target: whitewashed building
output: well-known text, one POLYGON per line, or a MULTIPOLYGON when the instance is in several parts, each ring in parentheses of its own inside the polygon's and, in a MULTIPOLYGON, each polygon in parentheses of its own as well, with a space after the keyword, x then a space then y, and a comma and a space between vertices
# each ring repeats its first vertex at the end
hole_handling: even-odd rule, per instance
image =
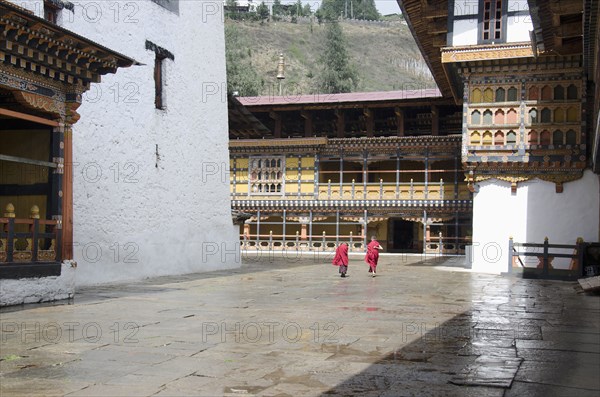
MULTIPOLYGON (((473 193, 473 268, 480 271, 504 272, 511 262, 510 238, 519 243, 543 243, 546 238, 551 244, 574 245, 579 237, 588 242, 600 241, 600 119, 599 115, 600 103, 600 26, 598 22, 599 2, 580 0, 554 1, 518 0, 440 1, 401 0, 401 8, 443 95, 454 99, 463 108, 462 161, 467 180, 473 193)), ((551 264, 555 269, 566 269, 574 265, 570 259, 557 257, 551 264)))
POLYGON ((0 68, 0 111, 10 124, 5 123, 0 135, 8 137, 28 128, 33 145, 50 146, 42 152, 3 144, 0 152, 3 169, 2 194, 3 228, 0 271, 3 265, 29 263, 32 270, 26 274, 18 274, 24 267, 14 266, 0 281, 0 294, 2 305, 72 297, 74 285, 78 286, 238 267, 240 263, 237 232, 233 225, 228 198, 227 104, 222 3, 218 2, 165 0, 114 2, 11 1, 1 0, 5 41, 0 53, 6 61, 0 68), (38 206, 42 227, 18 219, 33 219, 32 204, 38 206), (58 173, 62 177, 54 185, 45 190, 42 181, 58 173), (54 151, 49 144, 58 130, 64 138, 54 151), (43 87, 56 87, 55 91, 29 90, 28 81, 43 87), (13 176, 26 174, 29 167, 40 173, 40 179, 13 176), (42 262, 41 248, 51 252, 42 262), (52 236, 33 235, 37 233, 56 231, 52 236), (28 32, 31 40, 18 42, 28 32), (39 271, 53 265, 53 272, 39 271), (33 97, 27 104, 21 97, 33 97), (17 45, 30 51, 19 52, 17 45), (14 211, 4 210, 11 203, 14 211))

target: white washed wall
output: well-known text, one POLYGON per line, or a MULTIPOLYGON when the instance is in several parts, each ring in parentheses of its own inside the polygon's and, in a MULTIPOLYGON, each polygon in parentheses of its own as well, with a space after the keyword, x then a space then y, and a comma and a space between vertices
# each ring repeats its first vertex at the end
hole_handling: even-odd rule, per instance
POLYGON ((476 45, 478 40, 478 25, 476 17, 473 19, 455 20, 453 23, 453 28, 452 45, 455 46, 476 45))
MULTIPOLYGON (((473 229, 473 270, 497 273, 508 270, 508 240, 511 235, 516 242, 542 243, 547 236, 551 244, 574 244, 579 236, 586 241, 599 241, 600 197, 599 177, 587 169, 582 179, 564 184, 564 193, 557 194, 553 183, 535 180, 519 184, 516 195, 511 193, 510 183, 504 181, 492 180, 479 183, 479 190, 474 196, 473 229)), ((555 260, 554 265, 563 269, 568 266, 568 260, 555 260)))
POLYGON ((118 2, 76 1, 74 11, 61 11, 60 25, 93 41, 137 60, 143 65, 120 70, 114 75, 107 75, 87 93, 79 110, 81 118, 74 128, 74 256, 78 264, 76 285, 83 285, 236 267, 240 265, 237 230, 232 224, 229 201, 227 108, 225 86, 224 35, 221 2, 179 1, 179 16, 148 0, 118 2), (174 53, 175 61, 167 60, 166 96, 167 110, 156 110, 154 103, 154 52, 145 49, 146 39, 174 53))
POLYGON ((507 42, 530 42, 530 34, 529 32, 533 30, 533 27, 530 16, 522 16, 518 15, 516 16, 507 17, 508 23, 507 38, 507 42))

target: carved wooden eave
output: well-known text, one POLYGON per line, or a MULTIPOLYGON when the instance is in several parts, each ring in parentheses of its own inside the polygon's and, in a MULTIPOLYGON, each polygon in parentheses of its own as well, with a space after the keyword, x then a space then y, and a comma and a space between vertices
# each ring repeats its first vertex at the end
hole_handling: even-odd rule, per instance
POLYGON ((495 179, 511 183, 511 189, 513 193, 516 193, 519 183, 537 179, 555 184, 555 189, 556 193, 563 193, 563 184, 583 178, 584 167, 580 168, 567 168, 537 167, 533 169, 528 169, 523 166, 515 165, 511 167, 493 165, 491 164, 486 167, 479 166, 475 167, 472 165, 466 166, 465 179, 470 191, 474 192, 476 183, 492 179, 495 179))
POLYGON ((297 138, 275 139, 238 139, 229 141, 229 149, 232 154, 266 153, 283 152, 287 153, 289 152, 308 153, 315 152, 327 144, 328 139, 323 137, 317 137, 313 138, 297 138))
POLYGON ((560 55, 577 54, 581 54, 583 42, 583 22, 584 0, 528 0, 528 5, 534 29, 532 41, 539 48, 549 53, 560 55))
POLYGON ((426 149, 447 150, 452 151, 460 149, 462 142, 462 136, 458 134, 457 135, 439 136, 411 136, 399 137, 395 136, 366 138, 368 137, 354 138, 335 138, 329 139, 327 147, 327 152, 332 153, 339 151, 349 152, 367 149, 371 152, 375 152, 379 151, 387 153, 397 150, 416 149, 421 150, 426 149))
POLYGON ((72 123, 78 119, 76 112, 77 105, 66 105, 70 103, 81 104, 81 96, 90 86, 91 82, 99 82, 102 75, 116 72, 119 67, 127 67, 138 63, 134 60, 109 49, 36 16, 30 12, 4 0, 0 0, 0 88, 13 92, 17 102, 29 109, 49 114, 53 118, 65 119, 69 115, 72 123))
POLYGON ((501 59, 509 59, 531 57, 535 55, 531 43, 526 42, 524 43, 509 43, 498 45, 479 45, 446 47, 441 49, 442 57, 442 63, 448 63, 472 61, 477 61, 501 59))

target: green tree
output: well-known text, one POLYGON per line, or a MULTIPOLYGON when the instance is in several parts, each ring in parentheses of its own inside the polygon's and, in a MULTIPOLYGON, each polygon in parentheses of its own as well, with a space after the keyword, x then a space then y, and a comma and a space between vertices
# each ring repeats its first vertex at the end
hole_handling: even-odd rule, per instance
POLYGON ((380 19, 380 15, 375 6, 374 0, 323 0, 320 8, 319 9, 324 19, 329 20, 336 20, 341 16, 345 18, 376 20, 380 19))
POLYGON ((241 36, 234 25, 226 23, 225 28, 226 61, 227 81, 227 90, 229 95, 236 91, 242 96, 255 96, 260 95, 264 82, 259 76, 251 62, 250 57, 251 53, 245 37, 241 36))
POLYGON ((325 41, 324 52, 320 58, 321 70, 318 80, 318 88, 320 92, 327 93, 342 93, 351 92, 357 87, 358 81, 358 74, 354 67, 350 61, 346 47, 346 41, 339 23, 335 22, 330 22, 327 27, 325 41))
POLYGON ((297 0, 294 6, 291 10, 291 15, 294 16, 304 16, 302 2, 301 0, 297 0))
POLYGON ((309 3, 306 3, 303 7, 303 15, 306 16, 310 16, 312 13, 311 7, 309 3))
POLYGON ((264 1, 262 2, 261 2, 257 8, 256 12, 260 19, 261 20, 265 20, 269 18, 269 10, 264 1))
POLYGON ((272 7, 272 14, 275 16, 280 16, 284 15, 284 9, 282 5, 280 0, 274 0, 272 7))

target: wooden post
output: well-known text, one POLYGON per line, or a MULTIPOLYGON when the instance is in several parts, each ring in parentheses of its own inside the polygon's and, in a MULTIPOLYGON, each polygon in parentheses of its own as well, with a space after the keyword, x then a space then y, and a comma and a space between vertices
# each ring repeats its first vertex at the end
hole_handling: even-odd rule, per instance
POLYGON ((32 252, 31 251, 32 257, 32 262, 37 262, 39 239, 38 241, 39 223, 39 219, 40 217, 39 212, 39 208, 36 204, 30 208, 30 219, 33 219, 33 223, 30 227, 30 231, 32 240, 31 248, 32 252))
POLYGON ((313 116, 311 111, 303 110, 302 109, 301 114, 301 115, 304 119, 304 131, 305 137, 309 137, 313 136, 313 116))
POLYGON ((425 184, 424 189, 424 198, 428 200, 428 192, 429 184, 428 186, 429 172, 429 151, 427 148, 425 154, 424 180, 425 184))
POLYGON ((274 112, 270 112, 269 115, 275 122, 274 134, 274 138, 281 138, 282 128, 282 119, 280 114, 274 112))
POLYGON ((548 254, 549 244, 548 237, 545 237, 544 242, 543 261, 543 271, 542 273, 544 277, 548 276, 549 272, 548 254))
POLYGON ((397 149, 396 158, 396 189, 395 198, 398 199, 400 198, 400 153, 399 149, 397 149))
POLYGON ((367 238, 368 226, 367 228, 368 222, 368 215, 367 210, 364 210, 364 215, 362 229, 363 239, 365 250, 368 243, 367 242, 367 238))
POLYGON ((286 209, 283 209, 282 232, 283 238, 282 236, 283 245, 283 249, 285 249, 286 235, 286 209))
POLYGON ((319 174, 320 160, 320 156, 317 152, 315 155, 314 177, 314 198, 318 200, 319 194, 319 174))
POLYGON ((405 135, 404 118, 404 110, 399 107, 395 107, 395 112, 397 127, 397 136, 401 137, 405 135))
POLYGON ((367 186, 368 172, 367 174, 368 166, 368 155, 366 149, 363 153, 363 199, 367 199, 367 186))
POLYGON ((366 126, 367 137, 373 137, 374 135, 374 123, 373 110, 368 108, 364 108, 363 110, 363 114, 365 118, 366 126))
POLYGON ((514 251, 514 247, 513 236, 509 237, 508 252, 508 272, 509 274, 513 272, 513 261, 514 251))
POLYGON ((340 214, 338 209, 336 212, 336 246, 339 245, 339 238, 340 228, 339 230, 340 224, 340 214))
POLYGON ((71 124, 65 124, 64 133, 64 146, 63 150, 64 158, 64 172, 62 180, 62 216, 59 214, 55 215, 60 222, 61 220, 62 234, 62 259, 73 259, 73 192, 72 188, 73 180, 72 129, 71 124))
POLYGON ((437 106, 436 105, 432 105, 431 111, 432 121, 432 135, 437 136, 439 135, 439 110, 437 106))
POLYGON ((257 214, 256 233, 256 242, 257 248, 260 248, 260 219, 261 211, 259 210, 257 210, 257 214))
POLYGON ((336 121, 337 137, 340 138, 344 138, 345 128, 345 122, 344 111, 341 109, 336 109, 335 111, 336 121))
POLYGON ((308 236, 309 240, 309 250, 312 250, 312 229, 313 217, 313 213, 311 209, 309 212, 309 232, 308 236))
POLYGON ((340 194, 339 192, 340 199, 343 199, 343 169, 344 171, 343 162, 344 156, 343 149, 340 153, 339 168, 339 188, 340 194))

